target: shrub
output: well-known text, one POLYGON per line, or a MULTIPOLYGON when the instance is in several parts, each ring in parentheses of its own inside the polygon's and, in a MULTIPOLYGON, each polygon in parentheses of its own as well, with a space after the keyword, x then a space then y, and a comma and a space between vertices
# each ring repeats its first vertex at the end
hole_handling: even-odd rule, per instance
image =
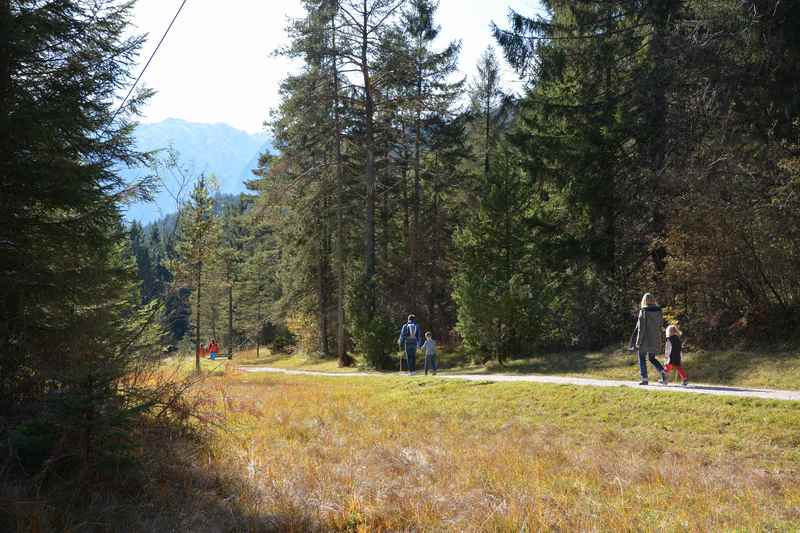
POLYGON ((392 355, 398 350, 396 343, 398 332, 394 324, 387 314, 377 295, 384 293, 377 290, 379 284, 375 281, 371 282, 363 281, 352 284, 354 288, 348 303, 348 315, 351 322, 351 331, 356 350, 363 353, 365 362, 368 366, 379 369, 388 369, 394 366, 392 355))
POLYGON ((289 347, 294 346, 297 342, 297 337, 292 332, 286 324, 276 323, 268 321, 263 324, 259 333, 259 342, 270 347, 274 351, 286 351, 289 347))

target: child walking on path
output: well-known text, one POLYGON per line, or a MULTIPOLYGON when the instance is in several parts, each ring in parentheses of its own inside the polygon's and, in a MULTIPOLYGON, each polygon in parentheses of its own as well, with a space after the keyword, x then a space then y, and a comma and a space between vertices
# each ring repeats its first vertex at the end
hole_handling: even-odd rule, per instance
POLYGON ((434 375, 437 373, 436 355, 436 344, 432 337, 432 333, 429 331, 425 333, 425 341, 422 347, 425 353, 425 375, 427 375, 430 366, 434 375))
POLYGON ((681 333, 675 325, 669 325, 666 330, 666 345, 665 349, 666 359, 665 373, 669 374, 673 369, 677 370, 678 374, 682 381, 683 386, 688 386, 688 376, 681 364, 681 352, 682 344, 680 338, 681 333))

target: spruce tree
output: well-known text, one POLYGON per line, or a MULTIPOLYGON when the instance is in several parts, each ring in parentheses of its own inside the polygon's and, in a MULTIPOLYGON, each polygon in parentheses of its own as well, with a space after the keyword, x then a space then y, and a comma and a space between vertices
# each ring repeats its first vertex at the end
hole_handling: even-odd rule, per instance
POLYGON ((176 272, 176 281, 182 286, 190 289, 194 306, 194 334, 196 371, 200 373, 200 348, 203 330, 203 318, 208 319, 218 302, 203 291, 216 291, 210 285, 217 266, 219 238, 219 228, 214 211, 213 201, 210 195, 206 177, 202 174, 195 184, 187 204, 182 209, 179 220, 176 247, 176 260, 172 270, 176 272))
POLYGON ((357 93, 360 102, 358 120, 363 142, 363 169, 365 197, 364 250, 364 282, 369 289, 363 294, 366 299, 362 304, 370 311, 375 311, 377 282, 376 275, 375 210, 376 200, 376 157, 377 147, 375 138, 376 128, 375 120, 376 108, 379 102, 378 93, 380 83, 375 77, 376 59, 381 53, 380 47, 393 19, 403 4, 403 0, 340 0, 336 14, 340 29, 341 56, 347 69, 352 68, 360 74, 360 84, 356 85, 357 93))
MULTIPOLYGON (((578 4, 557 0, 545 2, 550 18, 528 18, 512 12, 510 30, 494 29, 508 60, 523 74, 530 74, 535 83, 518 108, 518 126, 511 139, 526 157, 526 164, 549 206, 545 226, 559 229, 543 233, 537 245, 554 251, 547 259, 562 289, 576 294, 567 300, 582 308, 598 304, 607 310, 605 321, 581 321, 573 335, 582 346, 596 346, 621 334, 627 305, 623 288, 631 278, 631 266, 640 264, 640 257, 649 253, 652 235, 632 235, 634 231, 646 232, 656 228, 647 214, 663 199, 643 191, 655 190, 652 173, 645 174, 647 183, 642 187, 642 165, 631 163, 630 150, 642 146, 644 133, 652 131, 644 110, 649 107, 635 103, 646 68, 632 51, 654 44, 648 40, 652 27, 642 19, 651 5, 620 2, 590 2, 578 4)), ((565 306, 558 311, 565 316, 575 315, 575 311, 565 306)))
POLYGON ((48 457, 56 441, 71 442, 68 458, 79 457, 87 467, 103 453, 118 451, 114 444, 125 432, 120 430, 140 404, 132 398, 121 398, 120 380, 142 361, 136 332, 146 329, 136 310, 133 264, 124 259, 127 238, 120 214, 121 201, 147 196, 146 183, 125 183, 116 170, 122 165, 146 164, 147 156, 136 150, 131 136, 136 112, 150 94, 140 90, 119 110, 118 91, 129 86, 143 38, 129 33, 133 2, 86 1, 32 2, 5 0, 0 1, 0 238, 0 410, 3 418, 2 441, 13 448, 4 453, 20 457, 26 468, 48 457))
POLYGON ((481 196, 479 206, 456 237, 460 260, 454 284, 454 296, 458 311, 457 327, 469 352, 481 363, 493 357, 500 363, 528 348, 537 340, 541 315, 538 311, 539 283, 538 262, 528 243, 529 233, 533 228, 534 209, 531 203, 530 181, 521 164, 521 158, 509 146, 496 151, 496 158, 487 175, 480 178, 481 196))
POLYGON ((468 90, 470 101, 470 119, 469 124, 471 144, 474 151, 474 156, 482 158, 482 170, 485 180, 490 171, 490 163, 502 130, 507 125, 509 98, 502 89, 500 68, 493 47, 489 46, 482 54, 477 65, 477 75, 470 84, 468 90))
MULTIPOLYGON (((401 24, 406 35, 408 48, 404 51, 407 57, 407 75, 403 81, 409 88, 401 94, 412 113, 413 138, 410 142, 413 155, 413 185, 411 191, 411 222, 409 244, 409 280, 413 285, 426 284, 431 280, 421 280, 417 273, 423 260, 429 264, 432 258, 419 249, 424 246, 428 231, 423 231, 421 218, 423 187, 423 181, 434 182, 437 177, 433 174, 424 175, 424 160, 431 152, 429 132, 436 122, 451 120, 456 100, 460 95, 464 81, 452 82, 450 79, 456 70, 461 44, 456 41, 450 42, 441 50, 436 50, 433 45, 441 30, 435 20, 438 3, 427 0, 412 0, 403 12, 401 24)), ((421 302, 413 296, 408 303, 410 309, 416 309, 421 302)), ((433 320, 433 316, 424 316, 428 320, 433 320)))

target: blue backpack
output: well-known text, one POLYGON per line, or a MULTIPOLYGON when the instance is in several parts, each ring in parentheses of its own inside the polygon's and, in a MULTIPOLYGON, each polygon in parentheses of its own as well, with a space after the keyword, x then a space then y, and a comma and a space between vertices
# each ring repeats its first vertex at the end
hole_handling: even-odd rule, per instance
POLYGON ((418 325, 413 323, 408 323, 406 326, 407 330, 407 334, 405 340, 407 342, 412 339, 417 344, 418 325))

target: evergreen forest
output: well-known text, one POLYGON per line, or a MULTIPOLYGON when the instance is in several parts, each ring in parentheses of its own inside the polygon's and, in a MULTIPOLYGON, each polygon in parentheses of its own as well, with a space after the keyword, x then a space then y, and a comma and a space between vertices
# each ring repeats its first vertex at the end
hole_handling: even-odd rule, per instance
POLYGON ((194 175, 174 238, 165 239, 164 222, 130 229, 144 303, 162 296, 183 265, 182 292, 168 296, 164 324, 173 340, 219 338, 232 349, 264 343, 293 344, 306 354, 352 364, 356 355, 375 368, 391 367, 398 327, 410 312, 448 346, 463 348, 475 361, 502 361, 535 352, 599 348, 625 341, 642 293, 653 292, 672 323, 679 324, 698 346, 785 340, 797 331, 800 245, 798 218, 800 7, 787 2, 623 1, 545 1, 546 16, 514 12, 491 28, 496 40, 466 77, 456 70, 461 42, 441 43, 435 1, 360 1, 305 1, 306 15, 289 24, 290 45, 278 51, 303 65, 281 85, 282 102, 266 120, 275 138, 275 154, 264 154, 244 196, 211 198, 214 190, 194 175), (501 55, 525 82, 520 91, 502 85, 501 55))
POLYGON ((677 324, 697 349, 797 342, 800 323, 800 2, 781 0, 539 0, 541 11, 515 12, 487 27, 493 42, 474 65, 458 65, 464 40, 444 41, 437 0, 303 0, 304 15, 288 20, 286 45, 275 52, 299 65, 280 82, 280 104, 262 117, 275 149, 262 154, 243 195, 220 194, 213 174, 192 171, 175 151, 142 152, 132 135, 153 90, 134 86, 146 37, 130 26, 135 0, 0 0, 0 456, 4 493, 35 494, 61 479, 80 479, 80 491, 62 494, 89 501, 88 488, 141 452, 132 436, 155 435, 160 443, 184 434, 195 415, 184 394, 201 378, 199 345, 216 338, 224 355, 246 350, 292 351, 347 367, 397 369, 399 328, 411 312, 446 350, 461 353, 475 364, 502 364, 538 353, 569 354, 626 344, 644 292, 654 293, 668 323, 677 324), (149 225, 125 219, 125 206, 152 198, 167 185, 176 211, 149 225), (191 372, 164 375, 162 362, 176 353, 191 357, 191 372), (124 165, 150 169, 134 180, 121 177, 124 165), (510 65, 521 84, 504 83, 503 65, 510 65))

